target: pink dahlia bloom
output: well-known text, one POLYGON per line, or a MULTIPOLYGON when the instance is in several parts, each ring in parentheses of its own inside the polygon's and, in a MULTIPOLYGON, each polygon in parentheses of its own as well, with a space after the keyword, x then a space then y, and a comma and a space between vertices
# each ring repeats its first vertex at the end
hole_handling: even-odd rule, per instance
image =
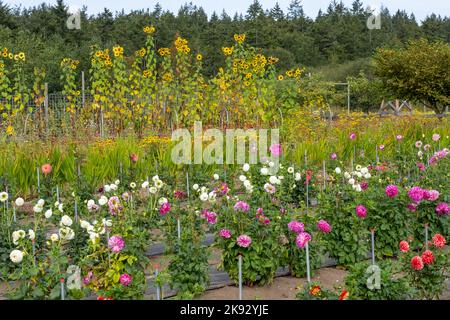
POLYGON ((379 146, 379 150, 383 151, 385 149, 385 145, 382 144, 379 146))
POLYGON ((112 196, 108 201, 108 205, 109 211, 111 215, 115 216, 120 212, 123 210, 123 206, 120 201, 120 199, 116 196, 112 196))
POLYGON ((304 224, 300 222, 296 221, 292 221, 288 223, 288 227, 290 231, 297 233, 305 232, 304 231, 304 224))
POLYGON ((404 241, 401 241, 399 245, 400 247, 400 251, 404 253, 408 252, 409 250, 409 243, 407 241, 403 240, 404 241))
POLYGON ((235 210, 237 211, 248 212, 250 208, 249 204, 243 201, 239 201, 235 204, 234 209, 235 210))
POLYGON ((226 229, 221 229, 219 232, 219 236, 223 238, 227 239, 231 238, 231 234, 230 230, 226 229))
POLYGON ((446 239, 440 234, 435 234, 432 239, 433 243, 433 245, 437 248, 442 248, 444 247, 446 243, 446 239))
POLYGON ((365 218, 367 214, 367 209, 362 205, 358 205, 356 208, 356 212, 357 216, 361 218, 365 218))
POLYGON ((209 224, 216 224, 217 220, 217 214, 214 212, 206 211, 204 214, 204 216, 209 224))
POLYGON ((437 205, 435 210, 436 212, 439 216, 448 215, 450 212, 450 205, 444 202, 442 202, 437 205))
POLYGON ((330 233, 332 229, 330 225, 327 221, 323 220, 320 220, 317 224, 317 228, 321 231, 325 233, 330 233))
POLYGON ((165 215, 171 210, 171 206, 169 202, 166 202, 162 204, 159 210, 159 211, 161 215, 165 215))
POLYGON ((423 200, 423 196, 424 194, 423 189, 417 186, 415 186, 409 190, 408 195, 410 199, 416 203, 421 203, 419 202, 423 200))
POLYGON ((309 233, 305 232, 300 232, 296 238, 296 245, 300 248, 304 248, 309 241, 311 240, 311 236, 309 233))
POLYGON ((332 153, 330 157, 332 160, 336 160, 337 158, 337 154, 336 153, 332 153))
POLYGON ((398 194, 398 187, 394 185, 388 185, 385 190, 386 195, 390 198, 393 198, 397 196, 398 194))
POLYGON ((125 286, 129 286, 127 285, 131 284, 132 280, 132 276, 126 273, 121 275, 119 280, 122 285, 125 286))
POLYGON ((237 238, 237 242, 236 240, 238 246, 245 248, 249 247, 252 241, 252 240, 249 236, 244 234, 245 235, 241 235, 237 238))
POLYGON ((269 149, 271 153, 271 155, 276 156, 274 157, 279 157, 282 153, 282 149, 280 144, 272 144, 269 149))
POLYGON ((403 138, 403 136, 401 135, 397 135, 396 137, 397 141, 401 141, 403 138))
POLYGON ((436 201, 439 197, 440 193, 436 190, 426 190, 426 192, 424 192, 424 199, 430 201, 436 201))
POLYGON ((113 236, 109 239, 108 244, 109 248, 113 251, 111 252, 117 253, 123 250, 125 243, 122 237, 118 236, 113 236))
POLYGON ((349 136, 350 141, 351 140, 355 140, 356 138, 356 134, 355 133, 351 133, 349 136))

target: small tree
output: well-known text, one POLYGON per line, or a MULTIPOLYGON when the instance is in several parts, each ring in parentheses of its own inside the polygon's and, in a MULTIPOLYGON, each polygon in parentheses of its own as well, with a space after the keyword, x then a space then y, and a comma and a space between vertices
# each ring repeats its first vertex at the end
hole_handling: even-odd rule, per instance
POLYGON ((382 79, 387 89, 403 99, 407 99, 415 101, 422 101, 427 107, 431 109, 440 117, 444 111, 445 107, 450 104, 450 45, 443 42, 428 43, 426 39, 409 42, 405 48, 395 50, 391 49, 379 49, 375 56, 375 69, 376 75, 382 79))

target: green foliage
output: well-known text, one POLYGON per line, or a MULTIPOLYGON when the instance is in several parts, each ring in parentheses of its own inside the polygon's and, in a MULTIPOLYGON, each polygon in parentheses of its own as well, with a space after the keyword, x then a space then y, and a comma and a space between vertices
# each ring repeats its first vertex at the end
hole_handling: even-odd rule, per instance
POLYGON ((372 276, 372 272, 367 272, 368 267, 372 264, 365 262, 357 263, 350 267, 349 273, 345 278, 345 286, 349 293, 349 298, 353 300, 402 300, 410 297, 410 288, 407 279, 398 275, 398 271, 395 267, 397 263, 387 260, 385 261, 381 261, 378 265, 380 269, 380 289, 375 288, 371 289, 368 288, 368 278, 372 276))
POLYGON ((375 57, 376 67, 376 74, 383 79, 384 85, 400 98, 423 102, 430 108, 438 114, 442 114, 445 108, 450 102, 450 45, 443 42, 428 43, 425 39, 414 41, 410 41, 405 48, 397 49, 380 49, 375 57))

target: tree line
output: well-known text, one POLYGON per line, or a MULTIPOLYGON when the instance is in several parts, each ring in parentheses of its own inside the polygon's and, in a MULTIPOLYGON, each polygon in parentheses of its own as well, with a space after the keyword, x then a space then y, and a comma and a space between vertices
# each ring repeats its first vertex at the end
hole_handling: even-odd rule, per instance
POLYGON ((317 67, 340 64, 372 56, 378 47, 400 48, 411 39, 425 38, 431 41, 439 40, 450 43, 450 18, 434 14, 430 15, 420 24, 414 15, 400 10, 392 14, 387 8, 381 8, 381 30, 369 30, 366 24, 369 14, 360 0, 355 0, 349 8, 339 1, 333 0, 326 9, 320 10, 315 18, 307 17, 300 0, 293 0, 285 13, 277 3, 273 8, 264 8, 258 0, 254 1, 245 13, 238 13, 231 15, 224 11, 207 15, 203 8, 190 3, 183 4, 176 14, 162 9, 160 3, 151 9, 134 10, 128 13, 123 10, 114 13, 107 9, 95 15, 89 15, 85 6, 81 10, 81 30, 69 30, 65 24, 70 15, 67 4, 62 0, 57 0, 55 5, 42 4, 32 7, 11 7, 0 0, 0 47, 7 47, 17 52, 22 51, 27 55, 27 75, 32 77, 34 67, 44 68, 47 72, 46 80, 52 91, 61 90, 59 63, 66 56, 80 61, 80 70, 89 70, 92 46, 109 47, 118 44, 125 47, 125 55, 130 55, 141 47, 145 40, 145 34, 141 31, 144 25, 154 25, 157 29, 155 36, 157 47, 170 46, 176 36, 180 35, 190 40, 190 47, 204 56, 204 73, 212 76, 225 61, 220 48, 232 44, 232 36, 237 33, 245 33, 247 43, 261 49, 264 54, 279 57, 279 72, 296 66, 317 67))

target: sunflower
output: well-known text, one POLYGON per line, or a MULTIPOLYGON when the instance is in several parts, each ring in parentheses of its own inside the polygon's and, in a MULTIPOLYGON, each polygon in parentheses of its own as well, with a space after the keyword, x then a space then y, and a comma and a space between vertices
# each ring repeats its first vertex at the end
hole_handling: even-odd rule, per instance
POLYGON ((278 78, 279 81, 281 81, 285 78, 284 77, 283 75, 279 75, 278 78))
POLYGON ((198 61, 202 61, 203 57, 201 54, 197 54, 196 58, 198 61))
POLYGON ((14 127, 10 125, 6 128, 6 134, 10 136, 14 135, 14 127))
POLYGON ((147 26, 143 28, 143 31, 148 34, 153 34, 156 30, 156 28, 152 26, 147 26))

